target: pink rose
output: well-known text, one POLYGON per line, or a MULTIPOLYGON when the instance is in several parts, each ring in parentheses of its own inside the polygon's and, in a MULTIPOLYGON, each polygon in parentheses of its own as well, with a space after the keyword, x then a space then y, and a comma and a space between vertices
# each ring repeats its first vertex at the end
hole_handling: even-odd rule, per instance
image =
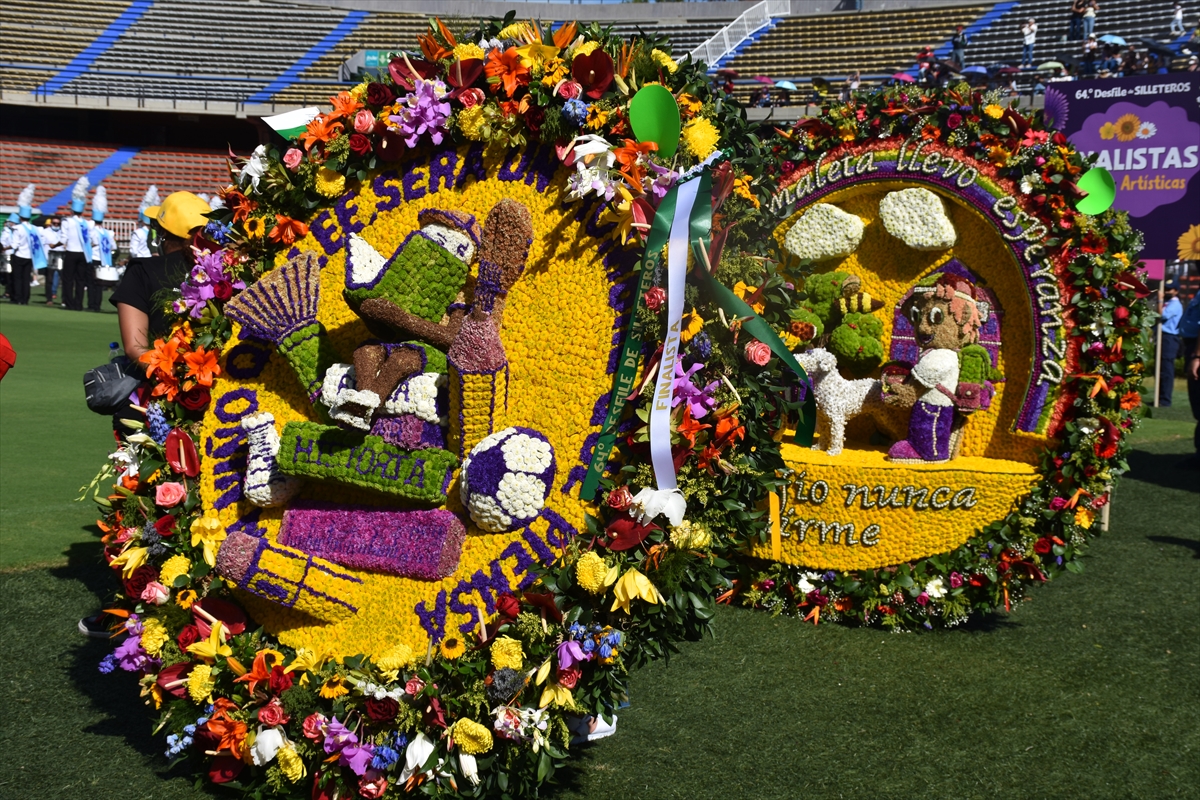
POLYGON ((961 574, 957 572, 951 572, 950 576, 950 584, 951 588, 958 588, 962 586, 963 582, 963 578, 961 574))
POLYGON ((296 148, 290 148, 284 155, 282 160, 288 169, 295 172, 300 165, 303 157, 302 151, 296 148))
POLYGON ((464 108, 472 108, 484 102, 485 96, 482 90, 478 88, 469 88, 464 90, 458 95, 458 99, 464 108))
POLYGON ((319 713, 314 713, 305 718, 302 724, 303 735, 310 740, 316 741, 324 738, 324 728, 327 722, 326 717, 319 713))
POLYGON ((422 691, 426 684, 420 678, 414 677, 409 679, 405 685, 405 690, 408 695, 415 696, 422 691))
POLYGON ((287 714, 284 710, 278 698, 272 698, 270 702, 258 710, 258 719, 260 723, 272 727, 286 724, 289 718, 287 714))
POLYGON ((660 287, 655 286, 646 291, 644 295, 644 301, 647 308, 651 311, 657 311, 666 299, 666 292, 660 287))
POLYGON ((916 601, 919 605, 923 607, 927 605, 929 601, 929 595, 925 592, 921 592, 916 599, 916 601))
POLYGON ((358 111, 354 118, 354 127, 355 131, 365 134, 370 132, 374 128, 375 122, 375 117, 368 109, 363 109, 358 111))
POLYGON ((559 96, 567 100, 578 98, 582 92, 582 85, 574 81, 566 81, 559 87, 558 92, 559 96))
POLYGON ((747 361, 757 366, 763 366, 767 364, 771 357, 771 351, 768 345, 756 340, 747 343, 744 350, 744 355, 747 361))
POLYGON ((167 602, 170 596, 170 592, 167 588, 157 581, 152 581, 145 586, 140 595, 140 600, 156 605, 162 605, 167 602))
POLYGON ((187 493, 186 489, 183 484, 176 482, 166 482, 156 487, 155 503, 160 507, 165 508, 169 508, 174 506, 183 501, 187 493))

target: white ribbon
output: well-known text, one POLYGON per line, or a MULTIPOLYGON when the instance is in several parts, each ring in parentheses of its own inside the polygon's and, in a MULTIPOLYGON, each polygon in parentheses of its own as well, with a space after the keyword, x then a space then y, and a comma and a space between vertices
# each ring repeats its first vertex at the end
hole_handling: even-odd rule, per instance
POLYGON ((679 185, 669 239, 667 263, 668 275, 667 299, 668 303, 667 327, 659 367, 650 419, 650 444, 652 463, 659 492, 669 492, 677 489, 676 474, 671 451, 671 428, 672 390, 680 336, 689 243, 689 226, 692 210, 697 197, 700 181, 693 179, 679 185))

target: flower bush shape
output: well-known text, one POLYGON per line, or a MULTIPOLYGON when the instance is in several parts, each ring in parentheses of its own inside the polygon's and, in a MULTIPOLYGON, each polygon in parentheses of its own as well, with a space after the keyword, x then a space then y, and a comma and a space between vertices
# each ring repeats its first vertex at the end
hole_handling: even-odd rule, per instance
POLYGON ((887 193, 880 202, 880 218, 888 232, 908 246, 918 250, 944 250, 953 246, 957 238, 957 233, 945 210, 942 199, 927 189, 915 187, 887 193))

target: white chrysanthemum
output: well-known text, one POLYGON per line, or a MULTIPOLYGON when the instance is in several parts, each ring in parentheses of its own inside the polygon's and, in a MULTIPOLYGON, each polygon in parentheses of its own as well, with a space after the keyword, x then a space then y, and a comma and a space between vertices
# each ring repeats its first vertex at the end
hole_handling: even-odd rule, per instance
POLYGON ((356 388, 356 377, 354 368, 351 364, 335 363, 328 368, 323 378, 321 393, 321 400, 328 407, 332 407, 342 402, 342 392, 356 388))
POLYGON ((799 258, 819 261, 834 258, 842 258, 854 252, 861 242, 864 231, 864 223, 860 218, 831 204, 819 203, 808 210, 785 235, 784 247, 799 258))
POLYGON ((880 203, 880 217, 888 233, 902 241, 911 248, 924 251, 943 250, 952 247, 957 239, 957 234, 940 197, 927 189, 916 187, 887 193, 880 203))
POLYGON ((518 472, 511 472, 505 474, 500 480, 496 498, 501 508, 516 519, 529 519, 537 515, 543 505, 545 486, 541 479, 535 476, 518 472))
POLYGON ((549 443, 524 434, 517 434, 508 438, 502 445, 502 449, 507 469, 520 472, 541 473, 550 466, 552 458, 552 451, 549 443))
POLYGON ((468 505, 471 517, 480 528, 493 532, 502 532, 508 529, 512 523, 512 518, 505 514, 495 499, 487 495, 478 494, 470 496, 468 505))
POLYGON ((442 424, 446 422, 445 418, 438 415, 436 402, 439 388, 446 383, 446 376, 438 373, 426 372, 411 377, 400 384, 388 399, 384 410, 389 415, 411 414, 427 422, 435 424, 442 424))
POLYGON ((931 598, 938 599, 943 598, 946 594, 946 590, 942 578, 936 577, 928 582, 925 587, 925 591, 931 598))

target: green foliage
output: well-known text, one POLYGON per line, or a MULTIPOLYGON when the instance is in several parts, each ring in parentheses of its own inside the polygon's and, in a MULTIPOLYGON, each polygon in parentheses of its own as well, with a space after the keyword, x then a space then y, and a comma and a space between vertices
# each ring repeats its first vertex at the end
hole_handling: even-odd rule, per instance
POLYGON ((804 295, 801 306, 816 315, 826 331, 841 315, 836 303, 841 296, 841 284, 850 274, 840 271, 814 274, 805 278, 803 287, 804 295))
POLYGON ((832 332, 829 339, 828 348, 838 359, 839 366, 843 366, 858 374, 866 374, 880 365, 884 353, 882 343, 883 326, 877 317, 871 314, 852 312, 844 316, 841 322, 832 332))

